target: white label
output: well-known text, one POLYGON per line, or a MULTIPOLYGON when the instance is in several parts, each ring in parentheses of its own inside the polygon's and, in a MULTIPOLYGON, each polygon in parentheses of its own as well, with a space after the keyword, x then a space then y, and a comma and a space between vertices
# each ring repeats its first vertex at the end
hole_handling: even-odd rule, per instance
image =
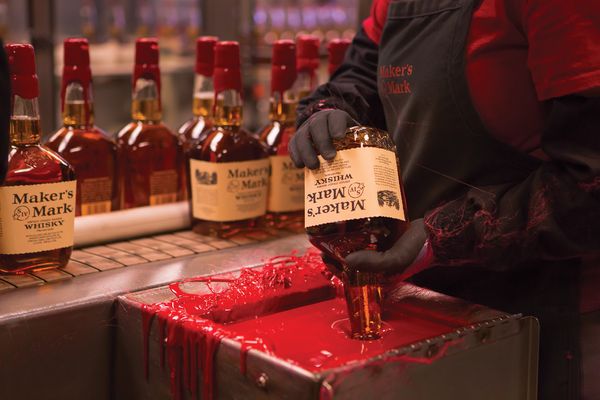
POLYGON ((295 167, 289 155, 270 156, 271 166, 271 173, 267 211, 277 213, 298 211, 304 209, 304 170, 295 167))
POLYGON ((395 154, 391 151, 379 148, 365 147, 338 151, 335 158, 331 161, 327 161, 319 155, 320 167, 315 170, 305 169, 305 227, 309 227, 329 223, 363 218, 382 217, 405 220, 405 213, 399 180, 399 175, 395 154))
POLYGON ((257 217, 265 214, 266 209, 269 175, 269 159, 265 159, 237 162, 217 163, 190 159, 190 180, 192 192, 192 212, 194 217, 203 220, 222 222, 243 220, 257 217))
POLYGON ((32 185, 6 186, 0 187, 0 254, 18 254, 39 252, 73 246, 74 223, 76 196, 76 180, 64 182, 32 185))

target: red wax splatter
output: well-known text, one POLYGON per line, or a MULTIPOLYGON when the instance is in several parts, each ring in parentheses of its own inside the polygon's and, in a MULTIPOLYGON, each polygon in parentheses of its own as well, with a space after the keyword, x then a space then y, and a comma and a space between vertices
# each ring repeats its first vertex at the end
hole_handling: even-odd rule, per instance
POLYGON ((248 350, 259 350, 313 372, 325 370, 353 363, 363 363, 367 359, 397 348, 447 332, 464 325, 465 321, 452 320, 433 315, 426 319, 421 316, 423 310, 413 304, 396 303, 384 309, 384 327, 381 339, 370 341, 351 340, 346 304, 341 293, 339 281, 328 273, 317 252, 312 251, 303 256, 291 255, 274 259, 259 269, 243 269, 238 277, 226 276, 190 279, 170 285, 175 299, 143 307, 144 358, 146 375, 148 370, 148 338, 153 320, 157 320, 158 336, 165 356, 161 355, 161 364, 166 357, 169 370, 171 391, 174 399, 181 399, 183 387, 194 396, 198 396, 198 371, 202 372, 202 399, 212 399, 214 394, 215 354, 223 337, 241 343, 240 370, 245 375, 248 350), (198 293, 199 284, 203 293, 190 294, 192 285, 198 293))

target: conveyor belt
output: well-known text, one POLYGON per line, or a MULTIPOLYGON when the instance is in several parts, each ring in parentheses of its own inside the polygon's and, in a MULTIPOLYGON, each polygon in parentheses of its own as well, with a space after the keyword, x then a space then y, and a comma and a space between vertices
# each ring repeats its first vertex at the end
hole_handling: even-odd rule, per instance
POLYGON ((74 250, 68 265, 61 269, 44 270, 21 275, 0 275, 0 292, 7 291, 11 289, 35 286, 71 278, 82 275, 135 265, 181 257, 217 250, 225 249, 253 243, 261 242, 288 235, 284 232, 256 232, 243 234, 224 240, 199 235, 189 230, 177 232, 99 246, 95 246, 74 250))

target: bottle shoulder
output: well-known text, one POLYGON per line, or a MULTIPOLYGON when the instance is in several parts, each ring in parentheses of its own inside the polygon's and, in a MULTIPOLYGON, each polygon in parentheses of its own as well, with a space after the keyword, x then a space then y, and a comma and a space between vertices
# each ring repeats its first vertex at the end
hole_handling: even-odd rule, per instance
POLYGON ((295 125, 290 123, 282 123, 278 121, 273 121, 260 132, 259 137, 261 141, 267 148, 270 155, 288 155, 289 153, 287 149, 290 140, 295 132, 295 125))
POLYGON ((204 121, 204 119, 200 117, 194 116, 193 116, 182 124, 176 132, 180 135, 184 135, 195 128, 199 125, 203 125, 204 121))
POLYGON ((94 126, 86 129, 75 128, 71 127, 62 127, 52 135, 45 145, 49 148, 62 154, 62 153, 76 147, 85 149, 91 147, 98 149, 98 147, 104 147, 108 151, 116 151, 116 142, 108 136, 106 132, 94 126))
POLYGON ((334 140, 334 145, 337 150, 365 147, 374 147, 392 151, 396 154, 396 147, 390 135, 385 131, 376 128, 363 126, 349 127, 344 138, 334 140))
POLYGON ((28 146, 11 146, 8 159, 8 169, 5 184, 20 184, 47 183, 71 180, 75 180, 75 173, 73 168, 61 155, 42 145, 30 145, 28 146))
POLYGON ((196 159, 217 162, 224 162, 245 161, 264 158, 268 158, 268 152, 266 146, 258 139, 252 136, 249 132, 242 128, 238 127, 228 127, 218 126, 210 129, 207 133, 207 138, 195 148, 190 151, 190 157, 196 159))
POLYGON ((117 135, 117 143, 120 145, 133 145, 145 142, 161 142, 162 145, 169 143, 176 145, 180 144, 178 137, 165 125, 161 123, 152 124, 139 121, 137 122, 131 122, 121 129, 117 135))

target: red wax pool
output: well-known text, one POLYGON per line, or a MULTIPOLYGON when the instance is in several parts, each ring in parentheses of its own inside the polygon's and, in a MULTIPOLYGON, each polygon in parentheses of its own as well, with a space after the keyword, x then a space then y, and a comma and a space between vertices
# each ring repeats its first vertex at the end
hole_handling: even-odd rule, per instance
POLYGON ((400 305, 386 310, 382 339, 367 341, 356 340, 349 337, 349 325, 345 301, 341 298, 333 299, 253 319, 226 325, 224 326, 233 336, 242 337, 246 339, 259 338, 260 342, 275 356, 314 372, 340 366, 349 362, 363 360, 412 343, 452 331, 461 326, 450 322, 424 320, 402 309, 400 305))
MULTIPOLYGON (((209 399, 214 395, 215 354, 222 340, 228 338, 241 343, 240 368, 245 375, 247 352, 252 349, 259 350, 314 372, 341 366, 353 362, 360 362, 388 351, 448 332, 465 325, 466 321, 453 320, 431 314, 409 302, 388 302, 383 309, 384 330, 381 339, 369 341, 351 339, 346 304, 339 289, 339 282, 326 273, 318 253, 310 252, 301 257, 295 256, 281 257, 261 270, 245 270, 237 277, 194 278, 194 282, 206 282, 209 289, 202 294, 191 294, 183 290, 180 284, 170 285, 175 299, 143 306, 142 310, 145 351, 147 352, 150 329, 154 320, 161 345, 161 360, 168 360, 173 398, 180 398, 182 387, 194 394, 199 390, 198 371, 202 372, 202 398, 209 399)), ((146 352, 146 373, 148 357, 146 352)))

